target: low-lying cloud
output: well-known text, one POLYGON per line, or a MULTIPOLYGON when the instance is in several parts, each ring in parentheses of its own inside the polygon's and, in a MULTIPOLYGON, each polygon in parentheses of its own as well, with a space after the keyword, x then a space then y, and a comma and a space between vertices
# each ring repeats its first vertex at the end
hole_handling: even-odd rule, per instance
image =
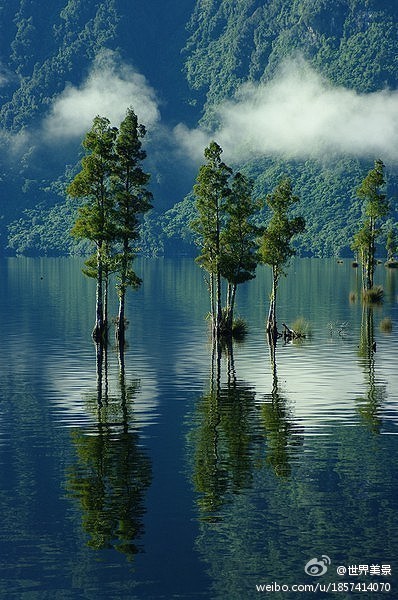
POLYGON ((140 121, 149 128, 156 124, 160 117, 155 91, 151 88, 144 76, 136 71, 132 67, 121 62, 115 53, 110 51, 105 51, 97 57, 87 78, 79 87, 67 85, 65 89, 55 100, 48 116, 43 123, 43 131, 46 138, 52 140, 66 140, 81 137, 89 130, 96 115, 105 116, 110 120, 112 124, 118 126, 123 119, 129 106, 133 107, 140 121))
POLYGON ((378 158, 398 161, 398 91, 387 90, 366 94, 360 94, 347 88, 334 86, 302 60, 295 60, 283 65, 275 78, 267 83, 249 83, 242 86, 233 99, 222 103, 215 110, 218 126, 213 132, 200 129, 190 130, 181 124, 176 127, 174 132, 177 140, 195 161, 203 155, 203 149, 213 138, 222 146, 227 160, 234 161, 256 157, 281 155, 292 158, 324 158, 329 155, 346 154, 364 158, 378 158))

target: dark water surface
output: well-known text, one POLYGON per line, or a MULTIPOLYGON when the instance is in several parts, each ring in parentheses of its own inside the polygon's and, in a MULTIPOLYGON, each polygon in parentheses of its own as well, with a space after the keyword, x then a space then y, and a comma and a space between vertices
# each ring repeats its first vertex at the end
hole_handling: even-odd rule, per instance
POLYGON ((182 598, 241 599, 261 597, 256 585, 330 584, 328 592, 263 592, 273 598, 357 597, 362 598, 398 598, 398 435, 398 272, 378 266, 375 279, 386 289, 384 305, 367 310, 350 298, 350 292, 359 291, 359 274, 348 261, 295 260, 280 290, 279 319, 290 325, 301 315, 311 323, 311 335, 300 343, 278 344, 274 371, 264 333, 270 278, 266 269, 259 269, 257 279, 238 291, 238 311, 249 323, 249 335, 230 352, 212 356, 204 316, 208 309, 203 275, 191 260, 141 260, 136 267, 145 284, 129 297, 129 328, 125 378, 120 377, 116 350, 109 348, 102 403, 98 404, 95 352, 90 336, 94 313, 94 286, 80 274, 80 259, 10 259, 0 262, 0 598, 15 600, 182 598), (304 572, 305 565, 315 557, 326 573, 318 578, 304 572), (384 317, 392 318, 392 332, 383 332, 380 326, 384 317), (342 583, 357 585, 357 589, 336 590, 342 583), (337 567, 351 568, 347 575, 337 575, 337 567), (362 575, 356 574, 354 566, 362 566, 362 575))

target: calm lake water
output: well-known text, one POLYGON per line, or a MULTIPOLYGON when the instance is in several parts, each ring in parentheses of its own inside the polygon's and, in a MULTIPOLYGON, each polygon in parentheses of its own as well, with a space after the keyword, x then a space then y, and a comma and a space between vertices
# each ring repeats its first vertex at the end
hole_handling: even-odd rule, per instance
MULTIPOLYGON (((81 261, 77 259, 15 259, 0 261, 0 517, 0 598, 20 600, 71 599, 248 599, 261 597, 260 585, 373 585, 373 589, 351 591, 329 587, 331 597, 398 598, 398 368, 398 272, 378 266, 375 279, 385 287, 384 304, 367 311, 349 295, 360 290, 359 273, 349 261, 295 260, 280 287, 279 321, 290 325, 301 315, 311 324, 311 335, 300 343, 277 345, 275 371, 272 367, 264 330, 270 282, 267 268, 260 268, 256 280, 238 290, 238 313, 248 321, 248 337, 220 357, 213 356, 206 325, 207 293, 202 273, 191 259, 138 261, 136 270, 145 282, 140 290, 129 295, 125 378, 120 378, 117 352, 110 347, 100 406, 98 402, 95 349, 90 338, 94 314, 94 285, 80 273, 81 261), (318 577, 304 572, 312 558, 325 573, 318 577), (383 332, 380 325, 387 316, 392 319, 392 332, 383 332), (347 568, 346 575, 337 575, 337 567, 347 568)), ((312 598, 328 596, 319 592, 263 592, 273 598, 312 598)))

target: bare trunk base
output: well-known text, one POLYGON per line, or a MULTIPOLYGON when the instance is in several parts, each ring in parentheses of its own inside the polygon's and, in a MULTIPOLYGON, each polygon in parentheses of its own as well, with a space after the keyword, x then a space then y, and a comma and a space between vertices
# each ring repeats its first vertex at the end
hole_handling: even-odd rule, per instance
POLYGON ((120 321, 119 322, 119 318, 116 325, 115 333, 115 337, 120 351, 123 351, 125 347, 126 340, 125 333, 125 324, 124 320, 120 321))
POLYGON ((118 315, 116 320, 115 337, 119 347, 119 351, 123 351, 125 346, 125 334, 127 323, 125 316, 125 291, 124 287, 120 290, 119 301, 119 306, 118 315))
POLYGON ((92 336, 93 340, 97 343, 107 343, 107 327, 105 323, 99 324, 97 323, 94 327, 92 332, 92 336))
POLYGON ((275 302, 272 298, 270 304, 267 322, 267 327, 266 329, 269 343, 275 346, 279 335, 277 328, 275 302))

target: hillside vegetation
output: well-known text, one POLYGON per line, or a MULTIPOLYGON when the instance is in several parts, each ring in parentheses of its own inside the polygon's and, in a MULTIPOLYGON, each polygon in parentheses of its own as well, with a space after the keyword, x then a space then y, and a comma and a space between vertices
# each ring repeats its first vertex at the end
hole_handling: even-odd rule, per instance
MULTIPOLYGON (((392 0, 271 0, 267 1, 243 0, 238 3, 228 0, 216 2, 197 2, 189 24, 190 37, 187 44, 186 75, 199 103, 204 106, 202 124, 212 124, 215 118, 214 108, 227 97, 231 97, 242 84, 248 81, 268 83, 274 77, 281 63, 289 57, 301 56, 332 84, 353 90, 361 94, 397 88, 398 34, 398 4, 392 0)), ((283 157, 258 159, 244 163, 244 170, 255 178, 259 196, 270 190, 284 173, 291 177, 297 194, 301 197, 308 228, 299 243, 301 252, 318 256, 348 254, 350 241, 362 210, 356 196, 356 190, 365 171, 378 156, 360 160, 354 156, 337 154, 316 159, 287 160, 283 157)), ((397 184, 395 166, 385 158, 388 174, 389 193, 394 207, 397 184)))
MULTIPOLYGON (((84 251, 70 240, 67 231, 75 215, 73 202, 65 203, 64 189, 80 157, 80 139, 72 139, 56 148, 42 140, 43 121, 67 86, 77 89, 83 85, 102 56, 111 53, 118 65, 129 65, 143 75, 156 92, 163 125, 170 129, 180 122, 213 130, 219 126, 219 106, 245 84, 266 85, 275 79, 283 62, 300 58, 332 86, 352 90, 361 95, 397 88, 398 35, 398 4, 393 0, 203 0, 180 3, 154 0, 145 3, 123 0, 54 0, 48 7, 36 0, 0 0, 0 108, 2 156, 0 160, 0 245, 2 250, 26 253, 67 253, 84 251)), ((356 196, 356 188, 375 159, 380 157, 386 164, 388 190, 395 212, 391 217, 396 220, 397 167, 389 156, 337 151, 323 155, 295 156, 274 152, 246 156, 242 152, 236 167, 255 179, 255 193, 263 198, 285 174, 290 176, 307 224, 306 232, 298 240, 299 252, 306 255, 348 255, 352 236, 361 213, 361 206, 356 196)), ((184 170, 170 159, 170 137, 163 149, 158 140, 152 171, 155 213, 145 217, 143 247, 147 253, 159 254, 190 251, 189 222, 193 215, 193 204, 186 181, 179 187, 184 170)))

